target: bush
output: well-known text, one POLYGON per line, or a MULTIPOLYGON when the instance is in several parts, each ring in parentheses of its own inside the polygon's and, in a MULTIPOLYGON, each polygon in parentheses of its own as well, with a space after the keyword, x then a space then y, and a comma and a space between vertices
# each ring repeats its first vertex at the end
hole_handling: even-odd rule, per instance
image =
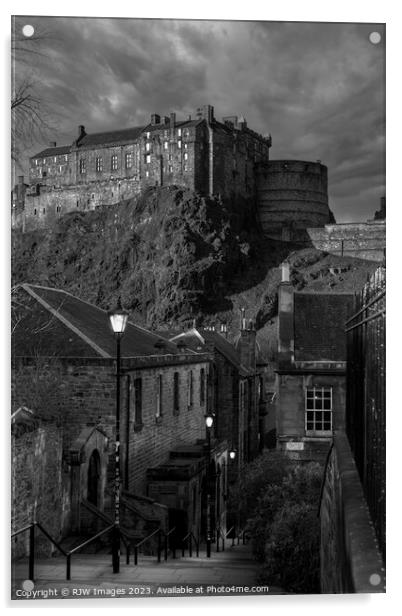
POLYGON ((262 564, 258 583, 279 586, 288 592, 307 593, 319 593, 319 521, 317 515, 323 469, 319 463, 293 463, 280 452, 266 451, 245 468, 241 479, 233 493, 229 503, 233 506, 239 505, 242 520, 246 522, 255 558, 262 564))

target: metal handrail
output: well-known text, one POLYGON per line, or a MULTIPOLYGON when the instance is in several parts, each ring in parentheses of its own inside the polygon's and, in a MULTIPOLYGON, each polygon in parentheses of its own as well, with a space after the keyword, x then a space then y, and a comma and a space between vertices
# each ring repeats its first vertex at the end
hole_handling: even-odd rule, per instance
POLYGON ((197 539, 194 535, 192 531, 191 531, 187 533, 187 535, 181 540, 182 544, 182 557, 186 556, 185 555, 185 542, 189 540, 189 556, 192 557, 192 540, 194 540, 196 548, 196 556, 199 557, 199 539, 197 539))
POLYGON ((67 553, 66 558, 67 556, 66 563, 66 579, 71 581, 71 556, 80 549, 87 546, 95 540, 102 536, 113 529, 115 525, 112 524, 95 535, 91 538, 85 541, 74 548, 67 553))
POLYGON ((138 565, 138 548, 140 547, 146 542, 150 539, 157 534, 158 536, 158 563, 160 563, 161 545, 161 539, 160 537, 162 529, 158 528, 151 533, 143 539, 134 545, 134 565, 138 565))
POLYGON ((68 556, 64 549, 60 545, 43 527, 39 522, 34 522, 29 525, 18 530, 11 534, 11 538, 15 537, 29 530, 30 535, 29 538, 29 545, 28 568, 28 579, 34 580, 35 549, 35 528, 37 527, 66 558, 68 556))

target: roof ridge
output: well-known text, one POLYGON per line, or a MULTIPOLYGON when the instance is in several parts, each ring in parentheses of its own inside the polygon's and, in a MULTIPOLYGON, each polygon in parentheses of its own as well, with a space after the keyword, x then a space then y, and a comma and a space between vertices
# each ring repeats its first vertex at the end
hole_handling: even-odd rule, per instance
MULTIPOLYGON (((74 299, 82 302, 89 306, 107 314, 108 314, 108 311, 102 308, 101 308, 90 302, 74 295, 69 291, 52 287, 48 287, 43 285, 32 285, 29 283, 25 283, 27 285, 48 290, 66 294, 74 299)), ((166 342, 166 339, 159 335, 147 329, 128 320, 128 323, 132 326, 142 331, 166 342)), ((177 345, 170 340, 167 341, 173 343, 176 347, 177 345)))
MULTIPOLYGON (((22 286, 27 293, 29 294, 37 301, 47 310, 62 322, 66 326, 83 340, 104 358, 111 358, 110 354, 109 354, 100 347, 92 340, 78 328, 71 323, 67 318, 63 316, 55 309, 45 300, 41 297, 32 289, 28 283, 23 283, 22 286)), ((62 293, 67 293, 62 291, 58 291, 62 293)), ((37 284, 38 288, 41 287, 37 284)), ((46 289, 54 290, 50 288, 46 289)))

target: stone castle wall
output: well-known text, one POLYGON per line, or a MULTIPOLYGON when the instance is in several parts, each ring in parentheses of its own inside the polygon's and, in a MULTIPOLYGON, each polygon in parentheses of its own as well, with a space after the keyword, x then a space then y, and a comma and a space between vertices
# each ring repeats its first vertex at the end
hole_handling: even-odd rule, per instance
POLYGON ((273 236, 281 236, 283 227, 289 226, 293 229, 311 227, 321 227, 330 221, 330 214, 328 206, 328 192, 327 169, 323 164, 311 162, 290 160, 272 160, 258 166, 257 193, 257 200, 261 225, 264 233, 273 236))
POLYGON ((328 224, 321 228, 306 228, 306 235, 303 239, 318 249, 342 256, 348 256, 355 257, 367 260, 382 261, 385 255, 386 235, 386 225, 385 221, 372 221, 363 223, 328 224))

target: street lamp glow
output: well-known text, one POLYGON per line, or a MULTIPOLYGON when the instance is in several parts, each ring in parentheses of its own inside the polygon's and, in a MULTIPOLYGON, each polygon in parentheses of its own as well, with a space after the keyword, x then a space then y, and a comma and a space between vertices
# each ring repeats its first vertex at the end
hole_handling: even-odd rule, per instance
POLYGON ((213 424, 214 418, 213 414, 209 414, 205 416, 205 420, 206 426, 207 428, 211 428, 213 424))
POLYGON ((234 460, 236 457, 236 451, 235 449, 231 449, 229 452, 229 456, 231 460, 234 460))
POLYGON ((120 302, 120 297, 119 299, 116 308, 110 310, 108 314, 112 330, 115 335, 120 336, 124 334, 129 316, 128 312, 123 309, 120 302))

